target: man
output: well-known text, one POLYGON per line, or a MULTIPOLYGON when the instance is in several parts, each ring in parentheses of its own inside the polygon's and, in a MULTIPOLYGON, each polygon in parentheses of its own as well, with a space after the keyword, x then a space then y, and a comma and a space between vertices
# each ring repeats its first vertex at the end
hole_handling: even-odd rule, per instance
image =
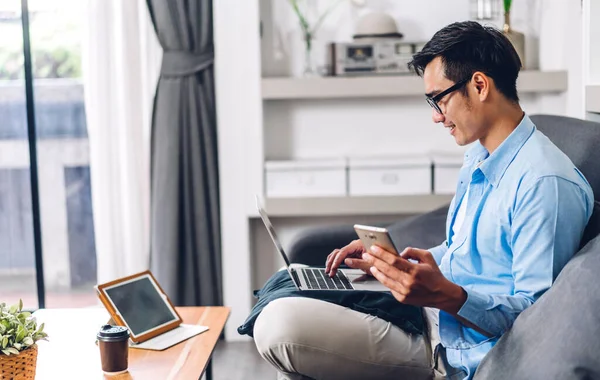
POLYGON ((262 356, 279 370, 281 379, 406 379, 439 377, 471 378, 481 360, 522 311, 533 304, 551 285, 560 271, 576 251, 592 211, 593 193, 587 181, 568 158, 537 129, 519 105, 516 82, 521 63, 512 45, 499 31, 473 22, 453 23, 439 31, 413 59, 410 65, 424 80, 427 103, 431 104, 433 121, 442 124, 460 146, 472 144, 465 155, 455 196, 448 211, 446 242, 431 249, 406 248, 399 257, 374 246, 366 253, 358 239, 327 257, 326 269, 332 276, 343 261, 350 267, 363 269, 389 288, 399 302, 424 307, 429 330, 425 336, 410 335, 383 320, 321 301, 299 298, 280 299, 268 305, 257 320, 254 331, 257 346, 262 356))

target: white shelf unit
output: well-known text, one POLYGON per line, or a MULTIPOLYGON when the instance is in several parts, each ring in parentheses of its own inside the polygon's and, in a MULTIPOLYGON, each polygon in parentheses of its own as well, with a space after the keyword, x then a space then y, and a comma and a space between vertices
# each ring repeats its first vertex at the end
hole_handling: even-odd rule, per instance
POLYGON ((265 209, 270 216, 277 217, 303 217, 326 216, 383 215, 414 214, 427 212, 450 203, 453 195, 408 195, 406 196, 351 197, 294 198, 266 198, 265 203, 265 209))
MULTIPOLYGON (((289 78, 283 77, 263 78, 261 83, 262 99, 266 101, 276 100, 331 99, 386 97, 423 96, 423 79, 415 75, 405 75, 403 76, 352 77, 289 78)), ((430 194, 426 195, 383 197, 350 197, 296 198, 266 198, 265 205, 267 212, 274 217, 307 217, 359 215, 378 215, 411 214, 427 212, 450 202, 451 196, 430 194)), ((567 71, 525 71, 520 74, 517 85, 521 93, 561 92, 566 90, 568 85, 567 71)))
MULTIPOLYGON (((424 91, 422 79, 415 75, 405 75, 401 76, 355 77, 291 78, 282 77, 262 78, 262 100, 277 100, 345 98, 393 97, 406 96, 423 96, 424 91)), ((567 90, 568 84, 568 76, 566 71, 532 71, 521 71, 517 84, 519 92, 526 93, 562 92, 567 90)))
POLYGON ((586 87, 586 111, 594 113, 600 113, 600 85, 590 85, 586 87))

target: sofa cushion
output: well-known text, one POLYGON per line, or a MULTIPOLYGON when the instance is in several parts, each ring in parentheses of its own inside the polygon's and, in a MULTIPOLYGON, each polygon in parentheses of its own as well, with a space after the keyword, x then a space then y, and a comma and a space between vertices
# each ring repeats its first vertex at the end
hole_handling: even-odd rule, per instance
POLYGON ((600 123, 568 117, 552 115, 532 115, 531 119, 538 129, 543 133, 561 150, 568 156, 575 165, 584 175, 590 184, 594 192, 595 199, 600 201, 600 172, 598 169, 598 162, 600 162, 600 131, 600 123))
POLYGON ((598 289, 600 274, 600 236, 590 241, 562 270, 553 286, 532 306, 523 312, 516 320, 513 326, 498 342, 480 364, 474 379, 600 379, 600 293, 598 289))
POLYGON ((402 250, 407 247, 412 247, 426 249, 436 246, 442 243, 446 235, 445 231, 446 221, 449 206, 447 205, 433 211, 410 218, 387 226, 390 236, 398 250, 402 250))

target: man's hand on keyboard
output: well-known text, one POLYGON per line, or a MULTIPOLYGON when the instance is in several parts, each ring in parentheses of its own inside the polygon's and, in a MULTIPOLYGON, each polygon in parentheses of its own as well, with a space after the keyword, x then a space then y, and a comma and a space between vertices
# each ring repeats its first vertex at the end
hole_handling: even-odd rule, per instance
POLYGON ((362 259, 363 252, 365 252, 364 247, 360 239, 357 239, 341 249, 336 249, 329 254, 326 261, 326 267, 325 272, 331 277, 335 276, 337 270, 343 261, 349 267, 363 270, 367 275, 372 275, 369 269, 371 265, 362 259))

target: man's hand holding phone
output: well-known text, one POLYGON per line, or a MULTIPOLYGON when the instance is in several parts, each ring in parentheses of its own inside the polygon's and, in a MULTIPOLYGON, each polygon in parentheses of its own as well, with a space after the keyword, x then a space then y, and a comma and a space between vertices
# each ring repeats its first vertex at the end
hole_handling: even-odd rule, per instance
POLYGON ((372 276, 391 290, 396 299, 404 303, 420 306, 433 306, 450 312, 456 313, 464 301, 465 294, 462 289, 445 278, 441 272, 430 251, 408 247, 401 253, 396 249, 387 229, 373 226, 355 225, 355 229, 359 238, 341 249, 337 249, 330 253, 326 262, 326 271, 330 276, 334 276, 342 262, 352 268, 359 269, 372 276))
POLYGON ((371 272, 377 280, 390 289, 395 298, 400 302, 417 306, 426 306, 438 308, 451 314, 456 315, 466 300, 467 296, 465 291, 459 286, 451 282, 443 275, 431 253, 426 250, 408 247, 398 256, 375 246, 370 252, 363 255, 364 260, 371 264, 371 272))

